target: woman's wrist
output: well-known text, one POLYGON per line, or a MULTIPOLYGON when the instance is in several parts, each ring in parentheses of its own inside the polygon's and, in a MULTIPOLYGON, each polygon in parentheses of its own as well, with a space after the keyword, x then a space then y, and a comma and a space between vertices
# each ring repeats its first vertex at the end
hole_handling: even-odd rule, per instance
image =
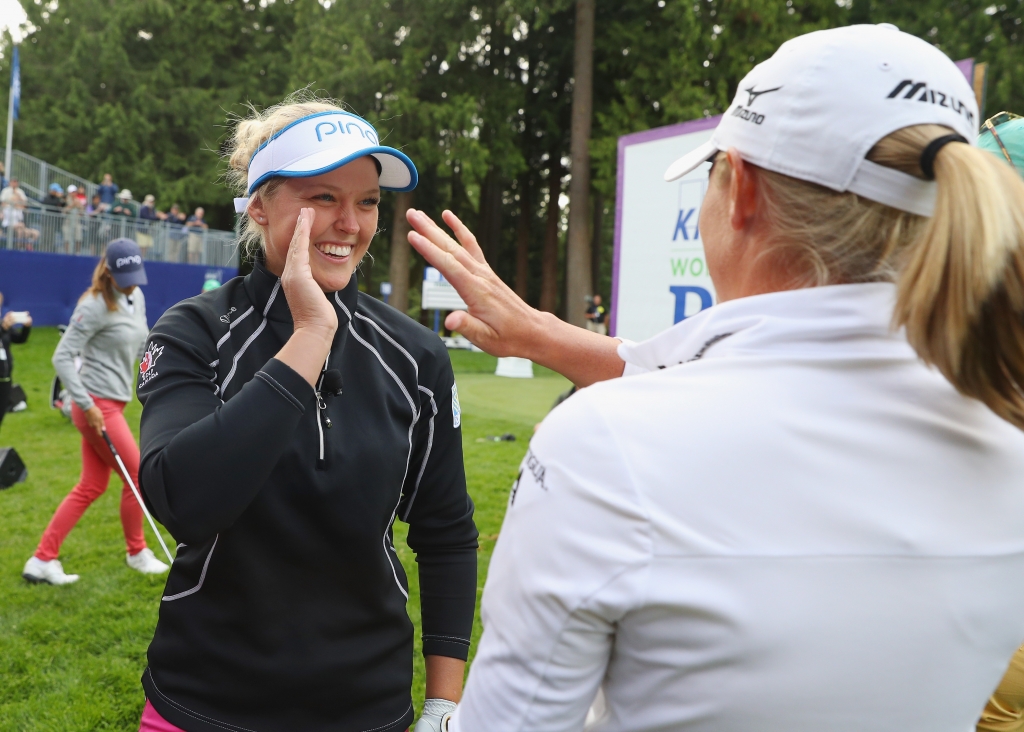
POLYGON ((287 365, 305 379, 314 388, 330 351, 335 331, 331 328, 320 326, 303 326, 296 329, 285 345, 276 355, 276 359, 287 365))
POLYGON ((551 313, 539 312, 525 330, 529 335, 526 340, 530 343, 529 360, 563 375, 580 389, 597 382, 622 376, 624 364, 617 351, 619 341, 564 322, 551 313))
POLYGON ((336 326, 324 325, 295 325, 292 338, 297 335, 310 343, 316 343, 325 348, 329 351, 332 344, 337 329, 336 326))
POLYGON ((559 354, 564 352, 567 336, 571 337, 575 327, 567 323, 551 313, 534 309, 526 330, 526 337, 523 346, 524 356, 534 362, 553 370, 561 371, 555 366, 559 365, 559 354))
POLYGON ((459 659, 435 655, 427 655, 425 659, 426 680, 425 687, 425 698, 446 700, 457 704, 461 700, 466 662, 459 659))

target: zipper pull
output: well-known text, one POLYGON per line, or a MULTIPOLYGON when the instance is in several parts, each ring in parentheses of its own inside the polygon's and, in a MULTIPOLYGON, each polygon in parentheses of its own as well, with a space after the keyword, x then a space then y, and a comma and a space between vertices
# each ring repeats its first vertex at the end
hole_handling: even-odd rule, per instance
POLYGON ((318 410, 324 413, 324 423, 326 428, 329 429, 333 426, 333 422, 331 421, 330 417, 326 415, 325 411, 327 407, 326 403, 321 391, 317 390, 315 393, 317 401, 318 410))

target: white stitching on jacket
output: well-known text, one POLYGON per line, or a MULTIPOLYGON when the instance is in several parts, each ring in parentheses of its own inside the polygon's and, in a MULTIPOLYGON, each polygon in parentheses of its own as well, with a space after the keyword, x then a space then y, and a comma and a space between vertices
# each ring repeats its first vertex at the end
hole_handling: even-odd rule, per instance
MULTIPOLYGON (((408 431, 408 440, 409 448, 406 461, 405 471, 401 482, 404 487, 408 474, 409 464, 413 447, 413 431, 418 421, 420 413, 404 385, 392 369, 388 366, 379 352, 356 332, 351 313, 341 300, 339 293, 335 293, 335 300, 349 318, 348 327, 350 332, 357 341, 374 354, 379 362, 399 387, 409 403, 412 413, 412 419, 408 431)), ((382 538, 382 544, 387 558, 392 568, 395 581, 400 591, 408 601, 409 596, 407 590, 401 585, 394 562, 388 550, 387 537, 391 530, 401 501, 401 496, 390 517, 387 530, 382 538)), ((392 545, 391 552, 395 551, 392 545)))
MULTIPOLYGON (((413 431, 418 420, 419 414, 407 390, 395 373, 384 361, 381 355, 366 341, 360 337, 353 327, 353 322, 349 320, 349 330, 355 339, 374 354, 385 370, 390 374, 409 402, 412 412, 412 419, 409 426, 407 439, 409 446, 404 474, 401 482, 404 486, 408 472, 413 446, 413 431)), ((389 520, 388 527, 382 539, 385 554, 392 568, 395 581, 400 591, 408 601, 409 596, 407 590, 401 585, 394 563, 388 550, 387 539, 394 522, 400 500, 393 510, 389 520)), ((395 551, 393 545, 390 550, 395 551)))
POLYGON ((422 634, 422 639, 441 639, 453 641, 468 645, 472 642, 470 640, 459 637, 445 635, 429 634, 422 634))
POLYGON ((363 731, 365 732, 376 732, 380 730, 386 729, 395 725, 399 723, 409 712, 412 708, 412 704, 411 702, 408 708, 404 711, 400 717, 393 721, 387 724, 368 730, 363 731))
POLYGON ((249 315, 254 311, 254 307, 252 304, 250 308, 241 315, 234 321, 230 323, 228 330, 219 340, 216 345, 216 350, 219 351, 220 347, 230 338, 232 330, 249 315))
POLYGON ((354 338, 375 355, 382 366, 393 379, 399 387, 408 402, 413 414, 413 425, 417 422, 420 415, 415 403, 405 386, 397 375, 386 363, 378 351, 370 344, 361 337, 354 329, 350 322, 349 329, 354 338))
POLYGON ((255 372, 254 378, 259 378, 265 382, 301 412, 304 412, 304 408, 301 402, 282 385, 275 379, 263 370, 255 372))
POLYGON ((418 381, 418 364, 408 351, 398 343, 388 334, 374 321, 358 312, 354 316, 368 323, 373 327, 386 339, 399 350, 401 351, 414 367, 417 383, 418 381))
POLYGON ((229 723, 219 721, 188 709, 179 703, 171 699, 159 689, 155 682, 151 668, 146 669, 153 687, 163 700, 183 713, 195 719, 226 729, 241 732, 255 732, 254 730, 229 724, 229 723))
POLYGON ((199 591, 204 584, 206 573, 220 534, 217 534, 204 563, 200 578, 196 586, 188 590, 173 595, 161 597, 162 601, 170 602, 193 594, 199 591))
POLYGON ((410 513, 429 459, 434 436, 434 418, 438 413, 438 409, 434 397, 433 392, 425 387, 418 385, 418 389, 429 396, 432 409, 432 413, 428 421, 428 440, 423 460, 415 483, 413 492, 408 504, 402 520, 406 522, 410 513))
POLYGON ((244 342, 242 348, 237 352, 233 358, 231 368, 223 383, 219 386, 217 391, 222 395, 225 393, 227 387, 234 375, 237 368, 237 364, 240 358, 255 339, 265 329, 267 322, 267 315, 281 287, 281 282, 279 278, 274 286, 273 290, 263 311, 263 319, 261 323, 251 336, 244 342))

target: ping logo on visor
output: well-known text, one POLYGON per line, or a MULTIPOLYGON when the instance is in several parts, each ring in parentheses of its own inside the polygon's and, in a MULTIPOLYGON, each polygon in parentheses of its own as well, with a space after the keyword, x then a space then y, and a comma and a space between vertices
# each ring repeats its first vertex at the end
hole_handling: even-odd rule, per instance
POLYGON ((324 136, 338 133, 347 134, 358 134, 369 140, 375 145, 379 144, 379 140, 374 129, 365 124, 361 124, 362 120, 358 122, 345 122, 343 119, 338 121, 323 121, 318 123, 314 128, 318 142, 322 142, 324 136))
POLYGON ((410 191, 418 184, 418 175, 415 165, 405 154, 394 148, 380 145, 376 131, 367 121, 353 114, 340 111, 328 111, 301 118, 283 128, 260 147, 250 160, 247 179, 247 197, 235 199, 236 212, 244 214, 254 192, 271 177, 312 177, 329 172, 363 156, 372 155, 380 165, 379 185, 383 190, 410 191))

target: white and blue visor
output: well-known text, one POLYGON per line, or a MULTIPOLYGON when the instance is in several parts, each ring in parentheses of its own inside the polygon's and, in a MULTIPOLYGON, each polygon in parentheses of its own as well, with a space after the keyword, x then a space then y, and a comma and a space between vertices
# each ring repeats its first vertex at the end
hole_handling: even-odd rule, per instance
POLYGON ((363 156, 372 156, 380 165, 379 185, 383 190, 410 191, 418 184, 418 173, 412 161, 397 149, 380 145, 376 131, 367 121, 353 114, 340 111, 328 111, 307 116, 289 124, 260 146, 249 162, 246 197, 234 199, 236 212, 244 214, 255 191, 265 182, 274 177, 310 177, 327 173, 363 156))

